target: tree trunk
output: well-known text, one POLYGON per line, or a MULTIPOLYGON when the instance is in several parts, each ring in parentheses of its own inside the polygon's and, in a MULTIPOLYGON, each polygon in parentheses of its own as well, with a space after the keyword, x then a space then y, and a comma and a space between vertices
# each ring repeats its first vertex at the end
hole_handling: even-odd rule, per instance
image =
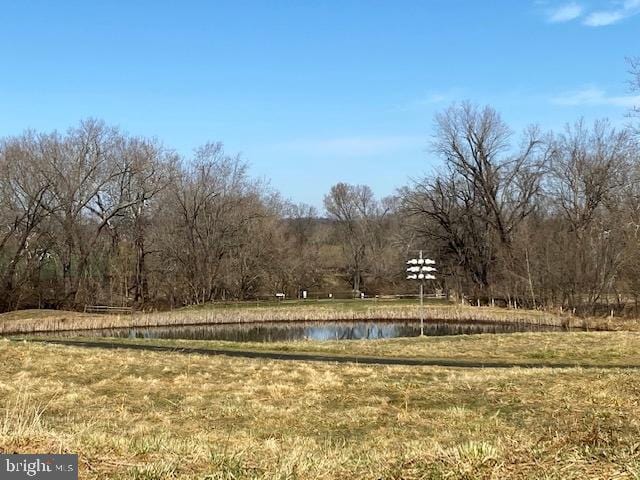
POLYGON ((134 302, 138 305, 143 306, 148 298, 148 281, 146 273, 145 261, 146 251, 145 253, 144 234, 141 228, 139 228, 135 240, 136 263, 135 268, 135 289, 134 302))

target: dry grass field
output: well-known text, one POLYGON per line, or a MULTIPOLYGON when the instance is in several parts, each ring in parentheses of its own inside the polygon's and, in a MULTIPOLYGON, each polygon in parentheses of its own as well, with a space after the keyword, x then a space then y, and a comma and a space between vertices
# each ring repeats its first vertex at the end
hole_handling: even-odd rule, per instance
MULTIPOLYGON (((464 369, 276 361, 124 350, 101 350, 2 340, 0 344, 0 451, 80 453, 81 479, 464 479, 640 479, 640 369, 554 368, 464 369)), ((342 342, 344 350, 373 349, 375 354, 446 355, 490 356, 511 361, 528 345, 535 352, 556 352, 548 355, 590 361, 594 354, 600 364, 637 361, 639 340, 635 333, 484 335, 472 337, 372 342, 342 342)))

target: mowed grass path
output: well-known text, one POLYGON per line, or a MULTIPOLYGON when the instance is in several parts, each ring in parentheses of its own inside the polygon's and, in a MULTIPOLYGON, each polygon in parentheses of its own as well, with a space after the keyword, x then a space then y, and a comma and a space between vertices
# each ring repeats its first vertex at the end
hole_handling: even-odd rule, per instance
MULTIPOLYGON (((579 479, 640 478, 640 370, 562 369, 452 369, 432 367, 364 366, 349 364, 268 361, 140 351, 105 350, 0 341, 0 450, 26 452, 79 452, 82 479, 206 479, 257 478, 281 479, 474 478, 522 478, 579 479)), ((504 336, 484 335, 467 339, 430 339, 417 341, 412 348, 425 349, 430 340, 442 351, 461 349, 465 340, 474 351, 492 353, 499 349, 504 336)), ((636 342, 622 332, 597 339, 601 352, 616 352, 617 345, 636 342)), ((535 345, 535 337, 546 338, 546 334, 528 334, 529 345, 535 345)), ((588 358, 587 343, 577 349, 588 358)))
POLYGON ((39 341, 58 339, 64 342, 86 342, 119 345, 155 345, 180 349, 208 349, 219 351, 272 352, 276 354, 302 353, 359 358, 364 361, 367 357, 380 358, 443 360, 456 360, 472 362, 502 363, 506 365, 535 365, 574 364, 578 366, 628 367, 633 366, 640 368, 640 332, 546 332, 540 333, 486 334, 433 337, 384 339, 378 340, 262 342, 244 342, 116 338, 102 337, 55 337, 55 335, 33 338, 39 341))

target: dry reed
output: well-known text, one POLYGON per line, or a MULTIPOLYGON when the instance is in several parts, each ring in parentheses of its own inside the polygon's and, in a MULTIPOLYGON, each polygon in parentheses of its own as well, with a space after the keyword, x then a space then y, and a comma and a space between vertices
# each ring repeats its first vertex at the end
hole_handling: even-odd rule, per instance
POLYGON ((4 414, 0 419, 0 437, 26 437, 43 432, 42 417, 47 407, 34 402, 31 396, 21 389, 14 397, 5 400, 4 414))
MULTIPOLYGON (((138 327, 171 326, 265 322, 324 321, 401 320, 416 320, 420 318, 420 306, 374 306, 358 309, 340 308, 310 305, 302 307, 253 308, 197 309, 147 313, 136 313, 132 315, 112 315, 62 314, 40 318, 36 315, 18 320, 5 320, 0 317, 0 334, 23 334, 27 333, 138 327)), ((637 329, 635 322, 606 319, 584 319, 542 311, 490 308, 486 307, 452 306, 424 306, 424 319, 431 320, 456 322, 460 321, 524 323, 536 325, 598 329, 637 329)))

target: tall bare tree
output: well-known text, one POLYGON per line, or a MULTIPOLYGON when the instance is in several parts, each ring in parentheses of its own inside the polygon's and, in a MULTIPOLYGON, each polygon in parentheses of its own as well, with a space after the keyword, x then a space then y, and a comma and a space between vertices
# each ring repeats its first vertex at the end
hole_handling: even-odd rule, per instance
POLYGON ((148 230, 152 221, 153 213, 157 208, 156 196, 168 186, 174 173, 176 158, 172 152, 166 150, 156 142, 140 138, 125 138, 122 142, 117 168, 118 176, 118 181, 114 182, 113 203, 119 206, 118 213, 122 218, 122 224, 127 226, 132 234, 135 254, 135 262, 133 284, 133 300, 135 304, 142 305, 147 301, 149 291, 146 260, 149 253, 147 242, 149 234, 148 230))
POLYGON ((556 138, 552 166, 552 174, 547 183, 547 189, 553 205, 568 227, 566 243, 563 247, 565 267, 564 279, 566 299, 573 305, 580 303, 585 295, 591 307, 610 286, 618 271, 622 257, 616 241, 620 232, 619 219, 620 196, 630 181, 629 174, 634 148, 629 130, 616 130, 604 121, 597 121, 590 130, 581 120, 556 138))
MULTIPOLYGON (((631 91, 637 94, 636 98, 640 98, 640 57, 632 57, 627 60, 629 67, 629 73, 631 77, 630 82, 631 91)), ((640 99, 631 109, 632 115, 640 116, 640 99)))
POLYGON ((45 206, 46 198, 50 191, 50 185, 46 178, 40 174, 41 158, 34 135, 28 133, 22 137, 5 140, 0 146, 0 276, 0 309, 5 310, 19 306, 20 290, 21 284, 28 279, 33 271, 38 269, 43 258, 47 253, 41 241, 42 237, 46 236, 46 231, 40 228, 48 216, 45 206))
POLYGON ((247 241, 246 232, 247 224, 265 215, 259 208, 258 185, 247 177, 247 165, 237 156, 228 156, 220 143, 209 143, 196 150, 194 159, 183 167, 168 191, 165 199, 168 217, 165 223, 162 242, 163 254, 167 263, 165 267, 175 280, 177 292, 173 292, 185 302, 202 303, 224 294, 225 287, 221 279, 226 260, 240 244, 247 241))
POLYGON ((489 107, 481 109, 469 103, 453 106, 436 116, 436 131, 433 142, 433 151, 444 160, 443 172, 424 179, 404 192, 404 206, 408 215, 419 218, 414 224, 424 236, 438 242, 440 249, 452 258, 451 271, 463 270, 481 291, 490 284, 500 253, 502 262, 510 263, 513 237, 518 227, 536 208, 536 198, 541 192, 542 179, 547 165, 549 153, 548 144, 535 126, 527 129, 519 146, 515 149, 511 143, 512 133, 496 111, 489 107))

